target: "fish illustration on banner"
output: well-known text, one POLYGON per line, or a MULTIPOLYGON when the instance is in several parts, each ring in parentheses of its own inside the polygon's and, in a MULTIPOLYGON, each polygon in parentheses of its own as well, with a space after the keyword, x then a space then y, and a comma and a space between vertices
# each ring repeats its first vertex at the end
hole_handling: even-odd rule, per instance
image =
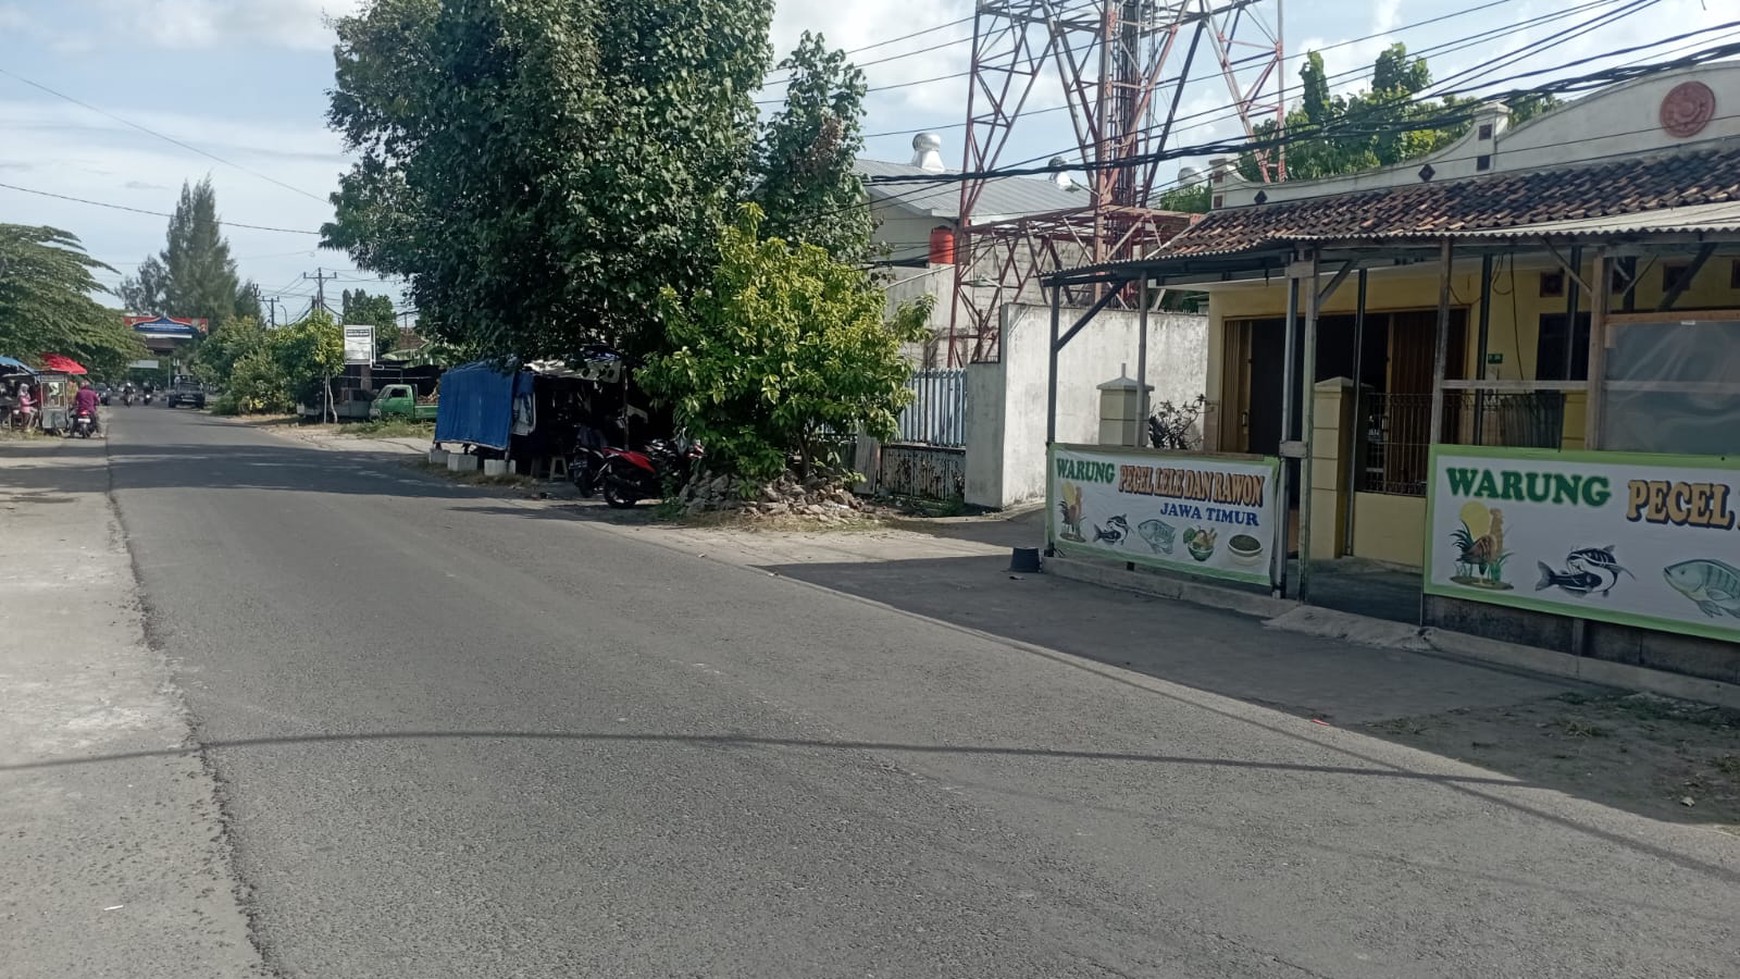
POLYGON ((1694 603, 1707 616, 1713 618, 1723 614, 1740 618, 1740 571, 1723 561, 1711 559, 1696 559, 1677 563, 1664 569, 1663 573, 1668 585, 1694 603))
POLYGON ((1629 570, 1618 564, 1612 544, 1602 547, 1586 547, 1573 550, 1567 555, 1565 570, 1555 570, 1544 562, 1537 562, 1541 575, 1536 587, 1537 592, 1554 586, 1579 598, 1595 592, 1607 597, 1622 574, 1635 577, 1629 570))
POLYGON ((1121 545, 1130 533, 1130 529, 1126 515, 1118 515, 1110 518, 1107 522, 1107 526, 1103 528, 1096 524, 1094 528, 1095 532, 1094 543, 1104 542, 1116 546, 1121 545))
POLYGON ((1155 553, 1172 554, 1176 538, 1176 528, 1172 525, 1156 519, 1141 521, 1137 531, 1155 553))

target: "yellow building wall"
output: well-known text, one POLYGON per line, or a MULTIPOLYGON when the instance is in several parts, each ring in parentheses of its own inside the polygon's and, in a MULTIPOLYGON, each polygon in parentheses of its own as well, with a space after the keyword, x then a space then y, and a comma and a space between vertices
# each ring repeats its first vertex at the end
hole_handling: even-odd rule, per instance
MULTIPOLYGON (((1495 258, 1487 352, 1504 356, 1501 364, 1486 366, 1486 379, 1531 380, 1537 377, 1536 359, 1540 316, 1566 311, 1566 296, 1541 297, 1541 275, 1559 271, 1556 265, 1537 259, 1518 262, 1507 256, 1495 258)), ((1228 369, 1244 370, 1243 364, 1227 364, 1229 324, 1241 320, 1285 316, 1288 289, 1285 279, 1265 283, 1216 286, 1209 294, 1210 337, 1207 394, 1220 419, 1213 441, 1224 451, 1238 450, 1240 405, 1229 400, 1237 390, 1228 369)), ((1356 492, 1354 515, 1354 555, 1417 567, 1423 558, 1424 498, 1356 492)), ((1373 271, 1368 275, 1367 311, 1376 313, 1437 308, 1440 285, 1436 267, 1430 264, 1411 268, 1373 271)), ((1735 258, 1712 257, 1676 304, 1678 310, 1740 307, 1740 291, 1732 288, 1735 258)), ((1451 280, 1452 306, 1468 310, 1464 360, 1470 376, 1478 376, 1479 261, 1457 261, 1451 280)), ((1664 294, 1663 267, 1671 262, 1640 260, 1633 304, 1638 311, 1653 310, 1664 294)), ((1585 448, 1586 394, 1571 391, 1567 396, 1563 444, 1566 449, 1585 448)), ((1325 315, 1353 314, 1357 304, 1357 281, 1350 275, 1320 310, 1325 315)), ((1320 485, 1312 487, 1314 511, 1327 505, 1344 506, 1336 494, 1348 489, 1320 485)), ((1585 260, 1580 277, 1591 282, 1593 262, 1585 260)), ((1579 312, 1591 310, 1591 296, 1579 296, 1579 312)), ((1619 293, 1612 293, 1611 306, 1616 312, 1622 305, 1619 293)), ((1323 542, 1313 539, 1313 551, 1322 554, 1323 542)), ((1689 264, 1690 257, 1670 260, 1675 264, 1689 264)))
POLYGON ((1356 492, 1354 496, 1354 555, 1361 557, 1411 567, 1423 566, 1426 516, 1426 499, 1422 497, 1356 492))

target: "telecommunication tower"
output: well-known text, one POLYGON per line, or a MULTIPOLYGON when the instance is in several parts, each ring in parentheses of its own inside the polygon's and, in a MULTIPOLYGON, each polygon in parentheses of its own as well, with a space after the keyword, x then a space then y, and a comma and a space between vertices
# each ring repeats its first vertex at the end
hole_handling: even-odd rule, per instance
MULTIPOLYGON (((1001 308, 1010 301, 1040 301, 1035 277, 1051 268, 1136 258, 1164 243, 1189 223, 1190 216, 1153 208, 1165 186, 1156 154, 1179 144, 1179 132, 1202 129, 1200 118, 1240 127, 1247 137, 1285 121, 1281 0, 980 0, 975 20, 947 364, 997 359, 1001 308), (975 212, 990 171, 1016 163, 1004 157, 1013 135, 1038 129, 1022 118, 1031 101, 1057 103, 1060 96, 1073 125, 1075 148, 1085 179, 1080 207, 1010 219, 975 212), (1195 97, 1213 93, 1224 100, 1210 113, 1181 113, 1187 88, 1195 97)), ((1279 150, 1254 156, 1264 181, 1285 179, 1285 161, 1279 150)), ((1099 296, 1070 296, 1069 302, 1091 301, 1099 296)))

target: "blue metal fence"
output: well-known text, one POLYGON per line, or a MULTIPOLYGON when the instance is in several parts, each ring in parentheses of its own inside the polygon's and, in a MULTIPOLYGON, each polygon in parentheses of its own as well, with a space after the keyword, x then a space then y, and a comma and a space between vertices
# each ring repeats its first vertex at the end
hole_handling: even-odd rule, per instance
POLYGON ((966 370, 956 369, 929 369, 917 371, 908 381, 908 387, 915 395, 914 399, 902 412, 898 421, 897 442, 956 447, 964 446, 966 402, 966 370))

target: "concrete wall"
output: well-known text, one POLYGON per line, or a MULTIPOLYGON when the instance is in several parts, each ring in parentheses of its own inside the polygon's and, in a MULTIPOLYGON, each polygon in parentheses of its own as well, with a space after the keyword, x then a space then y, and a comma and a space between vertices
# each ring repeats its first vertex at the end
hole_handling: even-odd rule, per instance
MULTIPOLYGON (((1000 508, 1044 497, 1050 308, 1013 304, 1004 308, 1000 363, 968 368, 968 503, 1000 508)), ((1136 376, 1139 315, 1134 310, 1104 310, 1065 347, 1059 358, 1057 440, 1066 443, 1095 443, 1099 439, 1099 385, 1124 373, 1136 376)), ((1208 365, 1207 320, 1201 315, 1155 312, 1149 315, 1149 382, 1154 388, 1150 404, 1187 402, 1202 394, 1208 365)), ((1066 330, 1081 313, 1064 310, 1062 329, 1066 330)))

